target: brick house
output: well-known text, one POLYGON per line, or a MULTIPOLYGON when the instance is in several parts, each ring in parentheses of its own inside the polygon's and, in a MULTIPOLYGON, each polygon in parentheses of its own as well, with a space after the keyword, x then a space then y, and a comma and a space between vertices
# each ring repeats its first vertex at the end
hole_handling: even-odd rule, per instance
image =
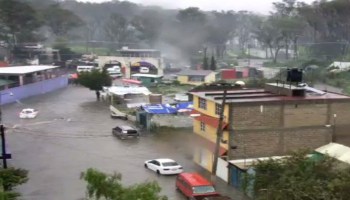
MULTIPOLYGON (((315 149, 331 142, 336 142, 346 144, 350 144, 350 134, 347 130, 350 128, 350 97, 345 95, 327 92, 321 94, 314 91, 309 91, 302 87, 278 84, 266 84, 265 89, 250 89, 228 90, 226 98, 226 103, 224 112, 223 139, 221 142, 220 157, 219 162, 245 158, 252 158, 284 155, 291 151, 303 148, 315 149)), ((192 92, 194 109, 193 115, 194 119, 194 132, 198 137, 198 141, 206 140, 196 147, 194 155, 194 161, 205 168, 211 171, 213 159, 213 149, 216 139, 216 130, 218 126, 219 110, 220 110, 223 97, 223 90, 219 91, 210 91, 192 92)), ((218 173, 220 169, 224 169, 227 165, 222 165, 218 164, 218 173)))

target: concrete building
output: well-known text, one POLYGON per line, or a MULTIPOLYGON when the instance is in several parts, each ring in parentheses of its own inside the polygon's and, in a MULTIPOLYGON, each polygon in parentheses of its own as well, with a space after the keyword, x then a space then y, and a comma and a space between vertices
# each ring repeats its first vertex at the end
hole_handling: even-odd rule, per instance
POLYGON ((132 74, 136 74, 141 73, 146 74, 150 74, 162 76, 163 74, 164 62, 160 51, 152 49, 130 49, 124 48, 116 52, 116 56, 98 56, 98 66, 102 68, 107 64, 118 61, 121 65, 125 78, 130 78, 132 74))
POLYGON ((36 66, 26 66, 4 67, 0 67, 0 81, 4 83, 1 87, 1 105, 18 101, 18 100, 33 96, 42 94, 66 87, 68 84, 68 76, 64 72, 60 70, 58 66, 48 66, 38 65, 36 66))
POLYGON ((216 74, 214 71, 208 70, 191 70, 187 69, 189 70, 184 70, 179 72, 177 75, 177 79, 181 85, 182 84, 199 85, 200 85, 204 83, 211 83, 215 81, 216 79, 216 74))
MULTIPOLYGON (((266 84, 265 89, 249 89, 229 90, 227 94, 225 109, 224 111, 223 138, 221 145, 219 164, 217 173, 221 171, 227 171, 227 160, 231 160, 247 158, 278 156, 285 155, 289 152, 304 148, 314 149, 334 141, 341 143, 350 143, 350 135, 348 131, 350 127, 350 97, 340 94, 327 92, 321 93, 313 92, 302 87, 278 84, 266 84)), ((213 146, 216 139, 216 134, 223 95, 223 91, 192 92, 194 108, 194 133, 198 135, 199 140, 205 140, 207 144, 197 149, 194 154, 194 161, 211 172, 213 159, 213 146)))

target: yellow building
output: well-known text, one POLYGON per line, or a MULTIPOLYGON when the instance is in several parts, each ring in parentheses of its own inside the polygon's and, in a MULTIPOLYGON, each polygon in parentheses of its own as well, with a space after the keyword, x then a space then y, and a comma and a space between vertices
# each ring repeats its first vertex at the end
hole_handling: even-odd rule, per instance
MULTIPOLYGON (((217 130, 219 122, 219 115, 222 107, 221 102, 217 101, 212 101, 193 95, 193 105, 194 109, 192 112, 192 116, 194 116, 193 131, 197 135, 197 139, 200 143, 195 150, 194 155, 194 161, 206 169, 211 172, 214 155, 216 140, 217 130)), ((224 121, 222 127, 224 131, 223 134, 223 138, 220 145, 219 156, 226 156, 228 148, 228 118, 228 105, 226 105, 224 112, 224 121)))
POLYGON ((181 84, 200 85, 204 83, 210 83, 215 82, 216 78, 216 74, 214 71, 208 70, 185 70, 180 72, 179 72, 177 76, 177 80, 178 80, 180 84, 181 84))

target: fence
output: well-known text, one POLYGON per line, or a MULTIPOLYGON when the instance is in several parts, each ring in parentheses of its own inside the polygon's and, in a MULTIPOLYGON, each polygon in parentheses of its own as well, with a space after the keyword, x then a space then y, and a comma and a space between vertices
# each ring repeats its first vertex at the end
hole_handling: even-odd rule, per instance
POLYGON ((66 76, 60 76, 55 78, 54 78, 34 83, 21 86, 8 89, 4 90, 1 91, 1 97, 0 105, 11 103, 16 101, 22 99, 37 95, 43 94, 62 88, 66 87, 68 84, 68 77, 66 76))

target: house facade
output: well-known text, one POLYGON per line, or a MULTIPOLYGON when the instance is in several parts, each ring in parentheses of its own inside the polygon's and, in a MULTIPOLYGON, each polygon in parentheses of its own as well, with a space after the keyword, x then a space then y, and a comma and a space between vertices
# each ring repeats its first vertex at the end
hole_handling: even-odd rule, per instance
MULTIPOLYGON (((350 126, 350 97, 344 95, 326 92, 322 94, 318 93, 313 93, 302 88, 287 85, 267 84, 265 89, 254 90, 248 89, 228 90, 226 101, 224 119, 224 128, 223 139, 220 146, 226 150, 219 158, 226 161, 239 159, 276 156, 285 155, 289 152, 304 148, 314 149, 333 141, 344 142, 350 141, 350 134, 346 131, 350 126)), ((223 97, 223 90, 220 91, 200 92, 193 92, 194 112, 200 113, 194 116, 194 133, 200 138, 209 142, 216 142, 216 130, 219 118, 218 111, 220 109, 223 97)), ((211 171, 214 156, 212 148, 203 146, 198 148, 207 148, 204 150, 196 150, 194 154, 194 161, 205 168, 211 171)), ((217 173, 221 170, 227 170, 227 164, 226 167, 218 167, 217 173)))
POLYGON ((180 84, 184 84, 195 85, 195 86, 200 85, 206 83, 211 83, 216 81, 216 74, 214 71, 208 70, 183 70, 177 74, 177 82, 178 80, 180 84))

